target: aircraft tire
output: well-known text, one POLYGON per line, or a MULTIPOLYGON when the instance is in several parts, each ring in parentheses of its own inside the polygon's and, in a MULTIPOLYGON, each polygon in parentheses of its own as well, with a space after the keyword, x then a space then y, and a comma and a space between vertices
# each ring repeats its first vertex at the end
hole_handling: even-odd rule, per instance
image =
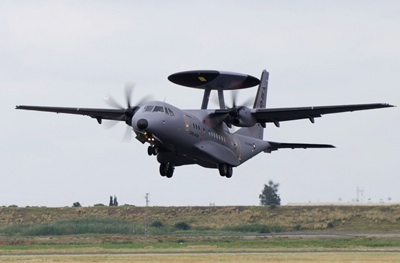
POLYGON ((161 176, 163 176, 163 177, 167 175, 168 171, 168 167, 167 164, 163 163, 161 163, 160 166, 159 171, 161 176))
POLYGON ((174 171, 174 167, 170 164, 169 164, 167 169, 166 176, 167 178, 171 178, 173 175, 174 171))
POLYGON ((147 152, 149 156, 153 155, 154 150, 152 146, 149 146, 147 150, 147 152))
POLYGON ((153 155, 157 155, 158 153, 158 148, 154 146, 149 146, 147 150, 149 156, 153 155))
POLYGON ((227 171, 226 176, 227 178, 231 178, 233 174, 233 170, 232 166, 228 165, 227 166, 227 171))
POLYGON ((225 177, 227 174, 228 169, 228 165, 224 163, 223 164, 219 164, 219 167, 218 167, 220 175, 223 177, 225 177))

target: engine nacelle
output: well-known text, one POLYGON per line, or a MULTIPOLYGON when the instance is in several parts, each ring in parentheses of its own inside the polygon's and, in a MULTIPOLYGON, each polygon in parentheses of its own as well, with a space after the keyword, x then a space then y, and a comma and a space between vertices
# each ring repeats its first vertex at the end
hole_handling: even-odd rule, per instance
POLYGON ((255 118, 251 115, 251 110, 244 106, 242 106, 238 108, 233 108, 230 114, 230 118, 229 122, 233 125, 239 127, 250 127, 254 126, 257 122, 255 118))

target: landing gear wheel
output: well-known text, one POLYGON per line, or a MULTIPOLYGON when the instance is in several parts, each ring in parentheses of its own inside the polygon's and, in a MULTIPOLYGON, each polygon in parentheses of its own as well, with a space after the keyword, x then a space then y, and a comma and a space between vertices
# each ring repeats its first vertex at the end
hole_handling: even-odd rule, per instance
POLYGON ((171 178, 173 176, 174 170, 174 166, 170 163, 161 163, 160 166, 159 171, 161 176, 166 176, 167 178, 171 178))
POLYGON ((170 165, 166 175, 167 178, 171 178, 173 175, 174 171, 174 167, 171 165, 170 165))
POLYGON ((227 171, 226 176, 227 178, 231 178, 233 174, 233 170, 232 166, 228 165, 227 166, 227 171))
POLYGON ((158 148, 154 146, 149 146, 147 150, 147 152, 149 156, 153 155, 157 155, 158 153, 158 148))
POLYGON ((233 173, 233 167, 228 164, 222 163, 224 164, 220 164, 218 168, 219 170, 220 175, 223 177, 231 178, 233 173))
POLYGON ((160 166, 159 171, 161 176, 163 176, 163 177, 167 175, 168 168, 167 164, 163 163, 161 163, 160 166))
POLYGON ((220 164, 218 168, 219 170, 219 172, 222 177, 226 176, 228 168, 228 165, 226 164, 220 164))

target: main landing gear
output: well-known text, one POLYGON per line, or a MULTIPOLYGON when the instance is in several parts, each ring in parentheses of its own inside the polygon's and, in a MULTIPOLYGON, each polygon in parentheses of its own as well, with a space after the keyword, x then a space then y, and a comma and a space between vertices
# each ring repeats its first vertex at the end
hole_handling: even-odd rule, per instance
POLYGON ((231 165, 224 163, 222 164, 220 164, 218 168, 219 170, 220 175, 223 177, 231 178, 233 174, 233 167, 231 165))
POLYGON ((165 175, 167 178, 171 178, 173 176, 174 170, 174 166, 170 163, 161 163, 160 166, 160 170, 159 168, 160 174, 160 175, 164 177, 165 175))

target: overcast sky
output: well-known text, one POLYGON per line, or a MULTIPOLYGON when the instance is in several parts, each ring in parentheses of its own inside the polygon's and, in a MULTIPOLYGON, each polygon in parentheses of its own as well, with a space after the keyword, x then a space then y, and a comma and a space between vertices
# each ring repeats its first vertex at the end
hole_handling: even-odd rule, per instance
MULTIPOLYGON (((156 158, 147 156, 147 147, 134 139, 126 143, 121 142, 126 126, 121 123, 107 130, 89 117, 14 110, 16 105, 30 105, 105 108, 104 98, 109 94, 122 103, 125 83, 135 82, 134 102, 149 94, 183 109, 200 108, 202 94, 200 90, 185 88, 169 82, 166 76, 179 71, 198 69, 210 69, 240 72, 260 77, 262 69, 267 69, 270 73, 267 107, 286 107, 385 102, 399 105, 400 97, 400 1, 357 1, 0 1, 0 103, 1 115, 0 138, 0 205, 37 206, 68 206, 77 201, 86 206, 102 203, 107 204, 110 195, 117 195, 120 204, 145 205, 144 194, 150 192, 150 205, 167 206, 196 205, 258 205, 262 186, 271 179, 280 184, 279 191, 283 204, 306 202, 349 202, 356 198, 357 187, 364 190, 364 201, 400 202, 400 115, 399 108, 384 109, 324 116, 312 124, 307 120, 281 123, 281 129, 268 124, 263 138, 271 141, 334 144, 337 149, 281 150, 270 154, 262 153, 235 169, 232 179, 221 178, 217 170, 193 166, 177 167, 172 179, 160 177, 156 158)), ((243 101, 257 93, 254 87, 238 94, 243 101)))

